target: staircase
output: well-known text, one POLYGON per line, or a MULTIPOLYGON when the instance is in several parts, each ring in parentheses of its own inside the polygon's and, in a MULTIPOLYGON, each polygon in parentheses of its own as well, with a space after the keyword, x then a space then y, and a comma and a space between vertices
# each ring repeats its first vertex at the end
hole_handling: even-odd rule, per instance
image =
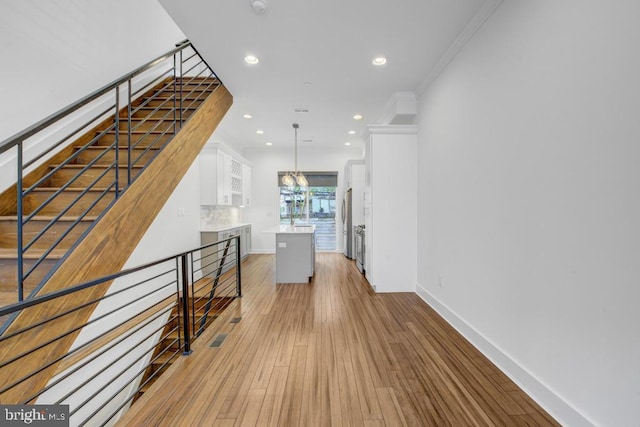
MULTIPOLYGON (((181 353, 181 326, 179 322, 178 306, 174 308, 170 315, 170 320, 165 327, 152 356, 150 365, 145 372, 140 383, 142 385, 138 393, 131 403, 134 403, 149 389, 162 373, 168 369, 181 353)), ((208 277, 200 280, 194 284, 195 288, 201 290, 196 292, 195 296, 189 295, 188 300, 189 313, 188 318, 192 318, 193 312, 197 321, 194 329, 202 333, 209 325, 235 298, 230 296, 221 296, 210 299, 209 290, 212 279, 208 277)))
POLYGON ((0 366, 0 384, 13 384, 3 392, 3 402, 23 402, 36 390, 42 390, 57 373, 57 362, 32 370, 45 360, 59 361, 66 356, 102 298, 108 293, 114 273, 120 272, 153 221, 182 179, 233 102, 233 98, 189 42, 185 40, 172 50, 58 112, 0 143, 0 156, 13 153, 18 172, 17 184, 0 194, 0 307, 23 300, 24 304, 3 311, 13 315, 7 319, 0 319, 0 335, 5 339, 0 346, 0 360, 12 360, 19 354, 21 363, 0 366), (34 157, 31 143, 44 145, 49 144, 34 157), (85 283, 82 291, 67 292, 70 287, 85 283), (47 299, 28 301, 33 296, 47 294, 47 299))
MULTIPOLYGON (((28 297, 66 254, 94 224, 100 215, 116 198, 116 188, 123 187, 114 185, 116 181, 131 183, 158 152, 175 135, 174 92, 179 85, 183 94, 182 120, 186 121, 220 83, 214 77, 206 78, 192 78, 184 82, 166 79, 135 100, 131 107, 131 143, 129 144, 127 107, 120 112, 116 131, 116 117, 112 116, 77 139, 33 174, 25 177, 25 187, 40 180, 40 184, 27 193, 23 200, 23 247, 28 248, 23 254, 24 282, 24 298, 28 297), (114 147, 118 136, 118 150, 114 147)), ((17 206, 15 202, 0 218, 0 307, 18 301, 18 246, 17 235, 18 223, 17 206)))

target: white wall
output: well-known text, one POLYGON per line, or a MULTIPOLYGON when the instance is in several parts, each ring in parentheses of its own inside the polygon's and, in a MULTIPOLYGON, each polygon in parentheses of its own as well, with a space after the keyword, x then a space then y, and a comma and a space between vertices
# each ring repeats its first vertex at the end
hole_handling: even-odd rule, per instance
POLYGON ((156 0, 113 0, 109 1, 95 0, 76 1, 64 0, 50 0, 45 2, 38 0, 0 0, 0 55, 3 59, 3 65, 0 69, 0 83, 4 100, 11 100, 0 104, 0 142, 5 139, 116 79, 171 49, 175 43, 186 38, 156 0))
MULTIPOLYGON (((0 67, 0 87, 7 102, 0 103, 0 143, 10 137, 119 78, 169 50, 185 37, 155 0, 144 0, 132 3, 121 0, 110 2, 93 1, 79 2, 62 1, 40 2, 32 0, 18 2, 0 0, 0 55, 7 60, 5 66, 0 67), (146 22, 144 30, 140 29, 140 22, 146 22)), ((26 163, 71 133, 90 123, 103 112, 111 109, 115 94, 108 93, 27 140, 23 146, 23 159, 26 163)), ((0 154, 0 192, 14 184, 17 179, 16 157, 18 152, 15 148, 0 154)), ((138 79, 146 81, 150 76, 141 75, 138 79)), ((126 96, 126 87, 123 87, 122 97, 126 96)), ((169 64, 157 68, 168 69, 169 64)))
POLYGON ((638 188, 640 181, 640 49, 640 2, 629 0, 611 2, 589 1, 514 0, 503 3, 421 99, 419 105, 419 292, 566 425, 632 426, 638 423, 640 412, 640 203, 638 188))
MULTIPOLYGON (((248 149, 243 151, 243 156, 253 163, 252 170, 252 205, 242 209, 242 222, 252 223, 252 252, 259 253, 275 253, 275 234, 263 232, 279 224, 279 217, 280 207, 279 202, 278 171, 285 171, 293 168, 293 149, 280 149, 273 147, 268 147, 263 149, 248 149)), ((338 171, 338 187, 336 198, 341 198, 344 191, 343 171, 347 160, 363 158, 361 150, 347 147, 340 150, 328 151, 324 149, 299 145, 298 152, 298 169, 312 171, 338 171)), ((339 211, 341 204, 336 202, 337 236, 342 236, 341 214, 339 211)), ((338 239, 338 251, 342 251, 341 239, 338 239)))

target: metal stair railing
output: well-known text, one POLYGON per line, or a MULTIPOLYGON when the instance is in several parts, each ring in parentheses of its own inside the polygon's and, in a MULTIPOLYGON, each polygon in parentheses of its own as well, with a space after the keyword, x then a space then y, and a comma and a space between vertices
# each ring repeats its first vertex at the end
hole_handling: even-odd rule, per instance
POLYGON ((0 401, 4 404, 31 405, 68 405, 70 425, 112 425, 122 413, 173 362, 192 353, 192 344, 223 310, 241 296, 241 257, 240 236, 236 235, 226 239, 61 290, 33 297, 24 301, 0 308, 0 316, 21 314, 28 318, 34 313, 47 313, 47 315, 5 332, 0 338, 0 401), (109 292, 89 301, 83 296, 102 286, 109 286, 109 292), (75 337, 74 345, 60 352, 55 347, 69 336, 75 337), (78 321, 77 314, 89 306, 95 307, 91 318, 78 321), (220 267, 213 270, 206 265, 213 264, 220 267), (215 296, 210 284, 215 282, 215 296))
MULTIPOLYGON (((0 154, 14 155, 17 173, 15 214, 16 218, 17 301, 25 300, 25 282, 30 279, 31 296, 35 295, 66 257, 88 233, 95 223, 117 199, 180 129, 193 112, 222 83, 189 41, 177 43, 175 48, 6 140, 0 143, 0 154), (72 171, 70 177, 55 187, 51 185, 63 171, 72 171), (70 234, 82 222, 91 223, 80 233, 70 234), (63 199, 67 195, 63 208, 54 208, 54 203, 63 199), (53 231, 55 226, 57 231, 49 244, 45 236, 53 231), (43 171, 43 165, 53 159, 56 164, 43 171), (86 164, 78 164, 83 155, 90 159, 86 164), (54 138, 50 136, 62 132, 64 136, 54 138), (44 262, 54 257, 54 265, 44 262)), ((5 217, 11 213, 1 212, 5 217)))

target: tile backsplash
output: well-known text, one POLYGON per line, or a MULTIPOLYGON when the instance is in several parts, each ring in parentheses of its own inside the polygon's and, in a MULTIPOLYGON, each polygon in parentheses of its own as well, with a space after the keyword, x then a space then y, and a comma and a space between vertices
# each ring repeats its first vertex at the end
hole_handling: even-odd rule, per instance
POLYGON ((200 226, 201 230, 208 230, 227 225, 235 224, 241 222, 241 213, 239 208, 226 206, 201 205, 200 214, 200 226))

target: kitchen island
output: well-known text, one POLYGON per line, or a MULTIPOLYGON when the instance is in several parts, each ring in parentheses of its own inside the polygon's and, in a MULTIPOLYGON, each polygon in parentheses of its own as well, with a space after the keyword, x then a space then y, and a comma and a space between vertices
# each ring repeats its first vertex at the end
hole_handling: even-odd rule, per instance
POLYGON ((315 226, 311 225, 280 225, 268 231, 275 232, 276 242, 276 283, 308 283, 314 275, 315 267, 315 226))

